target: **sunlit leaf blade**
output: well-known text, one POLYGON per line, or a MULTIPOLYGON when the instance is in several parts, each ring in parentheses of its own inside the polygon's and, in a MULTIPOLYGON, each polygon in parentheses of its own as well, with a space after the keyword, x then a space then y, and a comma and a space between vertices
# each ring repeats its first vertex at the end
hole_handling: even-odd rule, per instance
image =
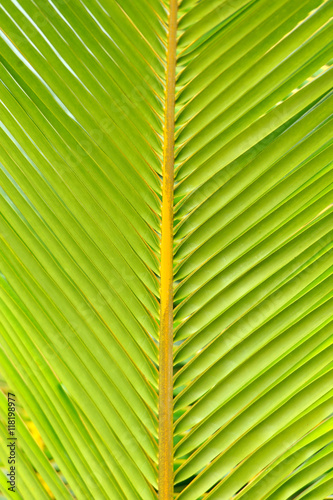
POLYGON ((175 488, 177 499, 280 498, 321 498, 330 492, 330 420, 326 420, 332 412, 332 187, 332 80, 329 62, 332 58, 332 3, 283 1, 275 3, 260 1, 189 5, 179 24, 181 49, 176 106, 177 112, 175 210, 175 389, 175 457, 176 461, 175 488), (222 19, 225 8, 238 10, 225 24, 222 19), (303 448, 302 454, 289 462, 286 457, 303 448), (323 426, 323 438, 315 431, 323 426))
MULTIPOLYGON (((166 13, 159 2, 148 3, 144 13, 132 3, 110 1, 103 7, 97 2, 38 2, 24 1, 2 3, 1 62, 1 226, 2 320, 3 332, 1 372, 39 430, 47 448, 66 480, 66 487, 53 468, 45 477, 31 447, 27 467, 33 465, 57 498, 154 498, 157 484, 157 347, 153 338, 158 336, 159 246, 163 104, 166 28, 166 13)), ((21 447, 24 441, 19 429, 21 447)))
POLYGON ((0 0, 0 213, 0 492, 7 498, 31 499, 180 500, 324 500, 332 493, 333 271, 333 119, 333 0, 139 0, 52 0, 0 0), (7 392, 15 393, 18 472, 15 494, 7 488, 7 392))

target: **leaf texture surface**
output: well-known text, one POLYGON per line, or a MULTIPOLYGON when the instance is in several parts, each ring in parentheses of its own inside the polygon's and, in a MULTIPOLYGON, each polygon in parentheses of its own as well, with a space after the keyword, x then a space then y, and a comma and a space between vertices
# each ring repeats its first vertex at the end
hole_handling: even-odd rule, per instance
POLYGON ((6 0, 1 0, 0 75, 0 283, 0 387, 0 489, 5 498, 31 499, 254 500, 325 500, 332 492, 332 354, 333 185, 332 0, 181 0, 6 0), (19 462, 15 494, 7 489, 7 392, 17 395, 16 431, 19 462))

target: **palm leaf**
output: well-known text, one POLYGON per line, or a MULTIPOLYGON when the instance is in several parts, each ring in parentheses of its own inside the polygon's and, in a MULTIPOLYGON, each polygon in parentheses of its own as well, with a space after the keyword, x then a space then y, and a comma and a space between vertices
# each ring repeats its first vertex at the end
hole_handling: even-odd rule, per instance
POLYGON ((1 185, 0 296, 1 448, 0 490, 6 498, 39 499, 218 499, 323 499, 332 493, 332 191, 333 187, 332 138, 332 1, 258 0, 140 0, 74 0, 68 1, 11 0, 1 3, 1 74, 0 181, 1 185), (15 493, 8 489, 7 392, 16 396, 17 475, 15 493))

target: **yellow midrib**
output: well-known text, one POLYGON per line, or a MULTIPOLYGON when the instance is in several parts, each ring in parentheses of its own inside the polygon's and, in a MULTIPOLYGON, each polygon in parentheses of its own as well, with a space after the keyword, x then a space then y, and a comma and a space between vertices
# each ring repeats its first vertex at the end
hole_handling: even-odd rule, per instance
POLYGON ((159 350, 159 500, 171 500, 173 496, 173 200, 174 178, 174 127, 175 93, 176 50, 177 14, 177 0, 170 0, 166 74, 164 135, 163 158, 162 211, 161 237, 160 300, 160 327, 159 350))

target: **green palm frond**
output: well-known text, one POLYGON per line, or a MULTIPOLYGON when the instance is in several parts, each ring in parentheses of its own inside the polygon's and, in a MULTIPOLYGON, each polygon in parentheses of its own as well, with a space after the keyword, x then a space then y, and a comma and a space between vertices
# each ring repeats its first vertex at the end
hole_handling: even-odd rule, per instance
POLYGON ((333 0, 178 0, 2 0, 0 40, 0 212, 0 388, 0 491, 5 498, 35 499, 250 500, 324 500, 333 492, 332 445, 333 163, 333 79, 333 0), (14 492, 8 489, 8 391, 17 397, 15 424, 17 477, 14 492))

